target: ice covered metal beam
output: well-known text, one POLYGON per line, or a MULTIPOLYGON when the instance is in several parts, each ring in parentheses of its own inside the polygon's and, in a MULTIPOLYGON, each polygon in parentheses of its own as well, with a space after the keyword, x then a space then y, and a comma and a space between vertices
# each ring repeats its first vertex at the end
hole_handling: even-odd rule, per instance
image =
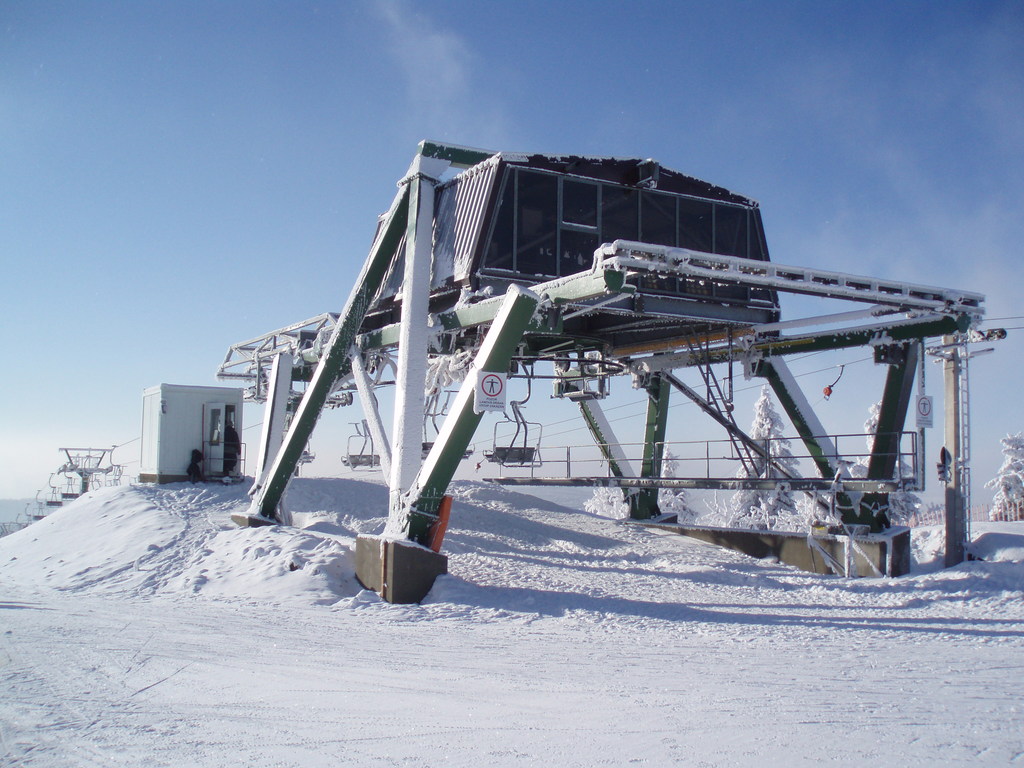
POLYGON ((597 447, 608 464, 610 473, 616 477, 635 476, 636 472, 617 439, 611 424, 597 400, 580 399, 578 403, 581 413, 597 447))
MULTIPOLYGON (((327 337, 337 321, 338 315, 334 313, 325 313, 278 329, 257 337, 234 344, 229 349, 216 374, 218 379, 242 379, 259 383, 260 369, 268 369, 277 355, 282 352, 301 357, 303 362, 315 362, 319 356, 316 340, 327 337)), ((262 400, 262 393, 258 394, 257 400, 262 400)))
POLYGON ((600 247, 597 252, 602 264, 628 270, 633 269, 655 272, 663 272, 707 279, 712 281, 831 298, 870 302, 884 305, 981 316, 984 295, 976 293, 810 268, 629 241, 619 240, 600 247))
POLYGON ((763 363, 758 367, 758 374, 766 378, 805 445, 821 476, 826 479, 834 479, 840 471, 845 478, 848 473, 835 445, 827 435, 825 429, 784 361, 777 360, 763 363))
POLYGON ((393 417, 393 435, 391 471, 389 483, 392 510, 400 507, 402 494, 408 491, 417 474, 421 460, 425 378, 428 353, 427 346, 427 329, 434 203, 434 178, 424 175, 420 169, 421 163, 414 163, 415 177, 409 182, 410 196, 405 245, 405 258, 401 308, 400 341, 397 356, 396 383, 393 417))

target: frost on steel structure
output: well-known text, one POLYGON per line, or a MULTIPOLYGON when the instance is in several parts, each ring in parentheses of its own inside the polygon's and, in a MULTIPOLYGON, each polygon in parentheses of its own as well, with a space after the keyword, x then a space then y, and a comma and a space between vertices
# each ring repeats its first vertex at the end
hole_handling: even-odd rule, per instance
MULTIPOLYGON (((294 362, 291 376, 293 382, 309 382, 322 350, 338 318, 337 313, 324 313, 261 336, 231 345, 216 375, 220 379, 246 382, 250 385, 244 391, 245 399, 253 402, 266 403, 272 363, 282 352, 291 355, 294 362)), ((338 406, 351 404, 351 394, 343 391, 334 391, 328 398, 328 404, 338 406)))
MULTIPOLYGON (((900 445, 922 340, 965 333, 981 316, 982 295, 770 262, 758 205, 752 200, 646 160, 501 153, 423 142, 388 212, 380 218, 373 246, 343 310, 319 326, 314 344, 297 340, 309 321, 234 347, 221 370, 226 376, 237 358, 270 406, 270 389, 287 390, 296 378, 305 381, 302 395, 278 441, 266 436, 266 463, 255 484, 250 521, 277 519, 282 495, 323 407, 340 394, 358 393, 391 493, 387 540, 432 543, 446 490, 481 418, 474 408, 474 385, 478 372, 531 372, 550 363, 559 395, 577 404, 608 466, 607 476, 571 478, 572 482, 623 486, 633 519, 656 518, 663 450, 671 390, 681 392, 724 428, 738 455, 753 467, 771 462, 735 422, 715 374, 715 365, 735 363, 771 384, 814 461, 815 477, 730 479, 731 487, 763 485, 766 481, 833 493, 845 523, 884 528, 888 492, 913 487, 916 479, 897 476, 900 445), (783 361, 792 352, 873 346, 877 363, 888 366, 879 424, 865 478, 854 479, 783 361), (599 405, 603 388, 592 383, 625 372, 648 399, 642 456, 633 461, 623 454, 599 405), (425 459, 421 430, 429 370, 446 357, 470 369, 425 459), (783 291, 857 302, 859 309, 827 317, 781 322, 778 297, 783 291), (395 370, 395 404, 390 431, 373 395, 385 368, 395 370), (684 384, 671 371, 696 366, 707 383, 705 395, 684 384), (289 358, 266 386, 258 384, 273 359, 289 358)), ((723 478, 679 478, 695 487, 715 487, 723 478)), ((565 483, 565 479, 531 477, 502 482, 565 483)))

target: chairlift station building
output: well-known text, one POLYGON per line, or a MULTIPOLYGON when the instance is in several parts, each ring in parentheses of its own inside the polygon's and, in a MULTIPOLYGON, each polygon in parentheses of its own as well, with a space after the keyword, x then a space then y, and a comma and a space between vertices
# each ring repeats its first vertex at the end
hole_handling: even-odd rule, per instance
MULTIPOLYGON (((903 430, 926 340, 944 336, 951 351, 947 366, 947 445, 952 450, 967 424, 958 345, 982 317, 982 295, 770 262, 759 206, 750 199, 646 160, 490 152, 423 141, 389 211, 381 216, 369 254, 343 309, 232 346, 219 372, 221 378, 245 380, 252 398, 267 402, 266 432, 249 523, 281 519, 280 500, 323 407, 360 401, 391 495, 388 528, 373 568, 395 567, 401 542, 435 545, 444 494, 482 417, 473 406, 476 380, 488 373, 532 379, 548 368, 557 394, 579 407, 605 463, 605 472, 588 476, 504 478, 503 482, 622 486, 634 520, 656 520, 658 487, 778 487, 814 493, 848 525, 879 533, 888 528, 888 493, 922 485, 916 435, 903 430), (784 361, 790 353, 869 346, 887 371, 878 429, 864 478, 850 477, 849 464, 811 408, 784 361), (662 469, 669 398, 673 390, 691 400, 722 427, 745 476, 663 478, 662 469), (803 476, 781 475, 768 447, 746 435, 733 419, 729 389, 733 364, 768 381, 801 437, 809 469, 803 476), (600 405, 608 377, 626 374, 648 398, 643 447, 632 457, 618 443, 600 405), (825 317, 782 320, 777 297, 784 291, 849 301, 852 309, 825 317), (462 381, 434 440, 425 444, 422 429, 429 398, 445 383, 462 381), (384 370, 394 371, 395 407, 390 417, 379 412, 374 389, 385 384, 384 370), (699 368, 704 384, 700 391, 685 384, 672 371, 688 367, 699 368), (900 462, 912 458, 913 476, 901 476, 900 462)), ((969 474, 962 460, 947 487, 960 514, 969 474)), ((503 455, 527 459, 530 451, 503 455)), ((952 545, 965 537, 953 530, 952 545)))

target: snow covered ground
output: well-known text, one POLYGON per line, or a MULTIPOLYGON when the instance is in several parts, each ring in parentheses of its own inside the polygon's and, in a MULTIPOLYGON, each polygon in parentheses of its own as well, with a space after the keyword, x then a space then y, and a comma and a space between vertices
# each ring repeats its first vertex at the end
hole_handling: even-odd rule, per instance
POLYGON ((23 766, 363 766, 882 765, 1024 765, 1024 524, 975 526, 979 560, 948 571, 936 567, 942 531, 915 531, 916 574, 902 579, 849 581, 815 576, 479 483, 459 482, 446 547, 451 567, 422 606, 391 606, 359 588, 353 576, 351 550, 356 533, 381 529, 387 493, 374 483, 334 479, 296 479, 287 499, 299 528, 234 529, 228 515, 246 507, 245 486, 137 486, 97 490, 0 542, 0 764, 23 766))

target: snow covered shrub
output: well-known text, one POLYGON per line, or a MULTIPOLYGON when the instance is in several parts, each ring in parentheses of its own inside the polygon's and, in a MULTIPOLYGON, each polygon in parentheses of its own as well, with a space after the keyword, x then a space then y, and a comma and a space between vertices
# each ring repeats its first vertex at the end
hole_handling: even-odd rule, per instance
POLYGON ((1006 436, 1001 440, 1004 459, 996 477, 985 485, 996 489, 990 513, 990 519, 994 521, 1024 521, 1024 432, 1006 436))
MULTIPOLYGON (((730 501, 729 508, 731 512, 729 526, 759 529, 772 529, 792 526, 801 518, 792 492, 782 487, 771 490, 756 490, 750 489, 737 491, 730 501)), ((768 387, 764 386, 754 408, 754 418, 749 434, 752 439, 765 442, 772 460, 770 467, 765 459, 756 457, 753 472, 744 467, 737 473, 737 477, 784 477, 786 472, 796 474, 797 461, 792 454, 789 441, 783 437, 784 424, 773 404, 768 387)))
MULTIPOLYGON (((658 506, 662 514, 675 514, 680 523, 693 523, 698 516, 697 512, 692 508, 687 490, 682 488, 661 488, 658 495, 658 506)), ((678 461, 667 449, 662 462, 662 477, 676 477, 678 470, 678 461)))
POLYGON ((591 498, 584 503, 585 512, 614 519, 621 519, 629 516, 629 508, 621 489, 617 487, 598 487, 591 498))

